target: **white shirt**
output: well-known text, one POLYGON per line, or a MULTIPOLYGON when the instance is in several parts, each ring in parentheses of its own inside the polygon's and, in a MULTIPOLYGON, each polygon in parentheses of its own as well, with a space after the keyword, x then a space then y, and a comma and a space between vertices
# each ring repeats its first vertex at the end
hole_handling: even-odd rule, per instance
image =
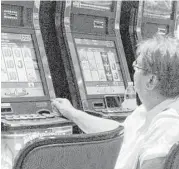
POLYGON ((123 144, 121 148, 115 168, 116 169, 136 169, 139 160, 141 166, 145 160, 149 160, 158 157, 165 157, 168 153, 170 149, 179 139, 179 99, 168 99, 158 105, 148 112, 147 113, 143 105, 139 106, 124 122, 124 139, 123 144))

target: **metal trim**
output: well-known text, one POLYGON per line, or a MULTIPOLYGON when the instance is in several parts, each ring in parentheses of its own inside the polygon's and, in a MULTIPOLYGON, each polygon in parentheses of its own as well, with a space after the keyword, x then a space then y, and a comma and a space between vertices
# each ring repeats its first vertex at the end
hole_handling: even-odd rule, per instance
POLYGON ((38 49, 39 49, 41 59, 44 72, 45 78, 46 81, 49 94, 49 95, 51 99, 56 98, 54 89, 52 81, 49 67, 47 58, 44 48, 45 50, 44 44, 42 38, 40 27, 39 20, 40 1, 39 0, 35 0, 34 2, 33 15, 33 21, 34 29, 36 37, 37 42, 39 47, 38 49))
MULTIPOLYGON (((177 27, 179 27, 179 1, 175 1, 175 9, 174 22, 175 26, 174 24, 174 35, 177 39, 177 27)), ((178 31, 179 31, 179 30, 178 29, 178 31)), ((179 32, 178 33, 179 35, 179 32)), ((179 37, 178 36, 178 38, 179 38, 179 37)))
POLYGON ((142 33, 141 29, 142 25, 142 20, 143 6, 143 0, 140 0, 139 3, 138 11, 137 22, 137 26, 136 33, 137 31, 138 42, 142 40, 142 33))
POLYGON ((125 53, 123 47, 120 31, 120 17, 121 5, 121 1, 118 1, 117 3, 117 7, 115 21, 115 27, 116 41, 117 51, 120 56, 118 56, 118 58, 121 62, 122 63, 121 66, 123 67, 122 71, 125 85, 127 86, 127 82, 131 81, 130 75, 127 63, 126 56, 125 58, 125 53))
POLYGON ((71 12, 72 8, 71 10, 72 3, 71 0, 66 0, 64 15, 64 23, 66 36, 68 41, 67 41, 70 51, 70 53, 74 55, 73 56, 71 55, 71 58, 73 62, 74 66, 75 73, 77 81, 77 84, 79 88, 79 91, 83 108, 84 110, 87 105, 88 108, 87 101, 86 92, 84 84, 81 73, 77 55, 76 52, 76 50, 73 38, 71 31, 71 19, 70 21, 71 12), (86 103, 85 108, 84 106, 84 102, 86 103))

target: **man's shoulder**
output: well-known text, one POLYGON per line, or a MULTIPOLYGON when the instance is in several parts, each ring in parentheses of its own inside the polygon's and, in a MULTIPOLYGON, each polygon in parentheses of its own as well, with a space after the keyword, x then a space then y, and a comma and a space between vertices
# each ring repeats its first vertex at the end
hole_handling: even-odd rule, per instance
POLYGON ((148 128, 146 135, 151 138, 152 137, 160 136, 160 138, 163 137, 167 138, 168 137, 175 136, 179 137, 179 129, 178 131, 179 125, 179 114, 175 109, 171 108, 169 108, 158 114, 157 115, 152 121, 149 127, 148 128))
POLYGON ((161 113, 157 115, 153 121, 152 121, 145 134, 144 139, 145 140, 143 145, 142 146, 140 156, 140 160, 142 164, 144 162, 142 161, 154 159, 160 157, 165 157, 168 153, 171 147, 178 141, 179 135, 179 116, 176 110, 171 108, 166 110, 165 110, 161 113))
POLYGON ((174 122, 178 124, 179 124, 179 113, 176 109, 172 108, 166 108, 166 109, 161 112, 162 113, 157 114, 153 120, 152 124, 159 123, 157 124, 170 123, 172 124, 174 122))

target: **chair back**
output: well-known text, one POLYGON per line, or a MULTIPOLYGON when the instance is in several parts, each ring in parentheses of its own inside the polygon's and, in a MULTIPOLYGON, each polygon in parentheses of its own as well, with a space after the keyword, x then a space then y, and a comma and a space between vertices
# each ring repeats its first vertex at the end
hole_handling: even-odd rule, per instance
POLYGON ((165 166, 164 164, 164 169, 179 169, 179 142, 174 145, 172 147, 169 152, 168 156, 166 157, 165 166))
POLYGON ((82 134, 67 136, 50 136, 41 138, 34 140, 24 147, 20 152, 15 161, 13 169, 114 169, 115 165, 118 155, 122 141, 122 133, 123 127, 122 126, 112 131, 105 132, 94 134, 82 134))

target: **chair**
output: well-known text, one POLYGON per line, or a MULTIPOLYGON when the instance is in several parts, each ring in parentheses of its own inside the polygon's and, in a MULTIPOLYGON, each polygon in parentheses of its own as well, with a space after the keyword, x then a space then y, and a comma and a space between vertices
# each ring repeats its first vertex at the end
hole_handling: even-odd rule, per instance
POLYGON ((122 140, 123 127, 121 126, 116 129, 111 131, 94 134, 82 134, 66 136, 50 136, 36 139, 31 142, 22 149, 18 155, 15 160, 13 169, 113 169, 114 167, 119 153, 122 140))
POLYGON ((174 145, 172 147, 169 152, 168 156, 166 157, 165 166, 164 164, 164 169, 179 169, 179 142, 174 145))

